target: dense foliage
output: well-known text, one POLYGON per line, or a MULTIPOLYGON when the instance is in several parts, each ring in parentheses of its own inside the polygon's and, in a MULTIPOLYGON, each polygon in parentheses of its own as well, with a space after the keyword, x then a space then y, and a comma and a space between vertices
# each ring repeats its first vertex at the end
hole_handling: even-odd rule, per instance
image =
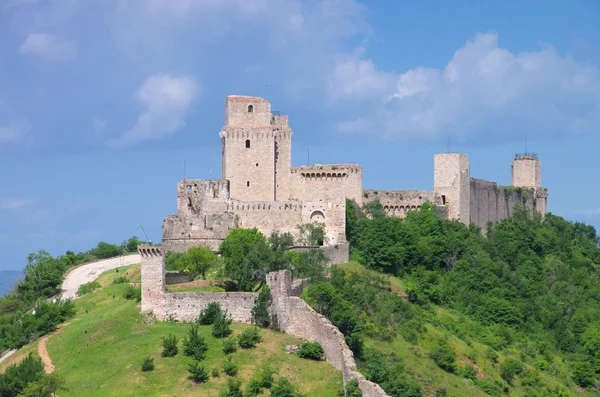
MULTIPOLYGON (((516 209, 510 218, 488 226, 486 236, 476 227, 436 217, 433 205, 424 205, 420 211, 409 212, 404 220, 386 216, 378 202, 371 203, 361 211, 350 202, 347 206, 347 234, 352 246, 352 257, 371 269, 401 277, 406 281, 408 304, 392 297, 381 298, 383 286, 373 289, 374 280, 347 280, 357 276, 334 272, 331 282, 314 285, 307 292, 307 299, 316 309, 325 314, 338 326, 342 325, 336 314, 348 301, 352 306, 353 321, 363 312, 359 327, 365 327, 363 332, 381 338, 400 332, 405 339, 416 338, 405 324, 412 321, 412 328, 418 329, 420 321, 413 313, 429 309, 432 304, 451 308, 475 320, 470 327, 458 331, 489 346, 491 361, 496 351, 516 346, 522 350, 521 359, 542 370, 549 370, 555 355, 565 360, 575 382, 584 387, 598 387, 600 368, 600 240, 593 227, 577 222, 570 222, 552 214, 531 214, 523 207, 516 209)), ((501 367, 502 376, 509 385, 516 376, 531 376, 515 362, 505 362, 501 367)), ((433 357, 443 369, 454 371, 452 353, 441 344, 433 357)), ((530 395, 538 395, 539 379, 531 382, 530 395)))

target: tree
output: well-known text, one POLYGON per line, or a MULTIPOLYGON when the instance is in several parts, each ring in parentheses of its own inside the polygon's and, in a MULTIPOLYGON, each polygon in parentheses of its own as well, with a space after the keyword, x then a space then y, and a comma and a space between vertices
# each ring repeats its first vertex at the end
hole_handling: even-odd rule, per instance
POLYGON ((298 227, 300 231, 299 244, 307 246, 323 246, 327 239, 325 235, 324 224, 319 222, 314 222, 300 225, 298 227))
POLYGON ((272 251, 268 244, 265 236, 256 228, 250 229, 244 229, 241 228, 232 230, 227 237, 220 245, 220 250, 225 262, 224 270, 225 276, 236 282, 239 290, 244 291, 251 291, 254 286, 259 283, 259 287, 264 283, 266 274, 271 267, 272 255, 272 251))
POLYGON ((140 240, 139 240, 137 236, 134 236, 130 238, 124 243, 125 248, 127 252, 136 252, 137 250, 137 246, 143 244, 144 242, 140 240))
POLYGON ((38 380, 34 382, 28 384, 24 390, 22 396, 25 397, 53 397, 57 396, 57 392, 62 391, 67 391, 64 379, 55 374, 45 374, 38 380))
POLYGON ((192 279, 201 274, 203 279, 206 279, 206 273, 217 261, 217 256, 210 248, 202 246, 198 246, 194 247, 190 247, 185 253, 179 262, 181 268, 179 269, 187 271, 192 279))

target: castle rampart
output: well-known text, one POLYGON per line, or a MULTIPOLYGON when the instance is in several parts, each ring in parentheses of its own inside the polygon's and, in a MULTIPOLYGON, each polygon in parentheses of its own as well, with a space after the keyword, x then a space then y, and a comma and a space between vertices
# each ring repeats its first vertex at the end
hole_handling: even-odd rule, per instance
POLYGON ((393 191, 385 191, 379 190, 367 189, 363 191, 363 198, 364 202, 369 202, 378 199, 387 215, 402 218, 404 218, 409 211, 419 210, 424 203, 428 202, 440 206, 442 205, 440 196, 432 191, 411 190, 393 191))
POLYGON ((272 300, 271 311, 276 320, 277 328, 282 331, 306 340, 320 343, 325 353, 326 360, 343 373, 344 384, 352 379, 357 379, 364 397, 381 397, 388 396, 380 386, 367 380, 357 369, 353 354, 346 344, 343 334, 325 317, 315 311, 305 302, 301 298, 294 296, 291 272, 287 270, 267 274, 267 283, 270 287, 272 300))
POLYGON ((162 247, 148 246, 138 246, 138 252, 141 257, 142 285, 142 299, 141 306, 142 312, 151 312, 157 318, 161 320, 171 319, 177 321, 187 322, 194 321, 209 303, 216 302, 231 315, 232 319, 237 322, 251 323, 251 311, 258 294, 251 292, 224 292, 220 293, 202 292, 182 292, 172 293, 166 291, 164 259, 162 247))

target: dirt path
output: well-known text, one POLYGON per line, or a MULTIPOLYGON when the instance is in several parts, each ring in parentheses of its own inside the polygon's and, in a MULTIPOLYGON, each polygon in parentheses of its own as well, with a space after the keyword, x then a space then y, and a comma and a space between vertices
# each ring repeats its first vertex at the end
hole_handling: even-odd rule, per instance
POLYGON ((47 350, 46 343, 50 335, 47 335, 41 339, 38 345, 38 353, 44 363, 45 371, 48 374, 52 373, 55 369, 55 368, 49 355, 47 350))

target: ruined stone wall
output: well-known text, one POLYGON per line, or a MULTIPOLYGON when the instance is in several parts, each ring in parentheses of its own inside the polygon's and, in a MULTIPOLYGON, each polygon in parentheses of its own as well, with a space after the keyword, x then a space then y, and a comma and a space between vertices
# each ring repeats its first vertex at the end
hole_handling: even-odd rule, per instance
POLYGON ((393 191, 375 190, 366 188, 363 192, 363 202, 367 203, 378 199, 383 207, 384 211, 390 216, 404 218, 407 212, 414 210, 419 210, 424 203, 427 202, 437 205, 441 205, 441 198, 432 191, 411 190, 393 191))
POLYGON ((323 251, 325 255, 328 259, 327 264, 328 266, 348 263, 349 261, 350 244, 346 242, 347 243, 343 243, 332 245, 315 247, 309 246, 295 246, 290 248, 290 251, 302 253, 303 252, 307 252, 312 249, 317 248, 323 251))
POLYGON ((470 210, 471 222, 482 228, 484 234, 487 230, 487 221, 496 222, 507 218, 512 215, 515 205, 523 204, 531 210, 535 210, 536 190, 532 188, 519 188, 499 186, 495 183, 479 179, 472 178, 470 182, 470 210))
POLYGON ((468 159, 465 154, 453 153, 434 154, 434 192, 440 196, 443 205, 447 207, 448 219, 457 219, 466 224, 469 224, 470 206, 470 167, 468 159))
POLYGON ((344 382, 357 378, 364 397, 379 397, 388 396, 380 386, 367 380, 357 369, 353 354, 346 344, 343 334, 326 318, 315 311, 299 297, 293 296, 291 271, 284 270, 267 274, 267 283, 271 290, 272 301, 271 312, 275 318, 279 330, 306 340, 320 343, 324 349, 326 360, 343 373, 344 382))
POLYGON ((195 320, 203 309, 211 302, 217 302, 230 313, 233 320, 237 322, 251 323, 251 311, 259 294, 251 292, 182 292, 174 293, 166 292, 165 280, 164 255, 161 247, 139 246, 138 251, 141 257, 142 289, 142 299, 141 306, 142 312, 150 312, 160 320, 172 319, 178 321, 187 322, 195 320))
POLYGON ((227 202, 230 198, 229 187, 229 181, 225 180, 210 180, 186 179, 177 183, 177 214, 184 217, 207 213, 217 213, 224 212, 227 207, 227 202))
POLYGON ((302 218, 302 203, 295 201, 249 201, 245 202, 231 201, 229 205, 229 211, 234 212, 239 220, 238 226, 244 228, 251 228, 255 227, 268 237, 274 231, 278 231, 282 233, 289 232, 294 236, 298 236, 298 226, 301 222, 302 218))
POLYGON ((362 177, 363 167, 358 165, 350 164, 345 164, 323 165, 318 164, 316 165, 296 167, 291 170, 293 186, 292 194, 295 199, 302 201, 311 201, 338 202, 345 201, 346 198, 354 199, 357 203, 362 204, 362 177))

